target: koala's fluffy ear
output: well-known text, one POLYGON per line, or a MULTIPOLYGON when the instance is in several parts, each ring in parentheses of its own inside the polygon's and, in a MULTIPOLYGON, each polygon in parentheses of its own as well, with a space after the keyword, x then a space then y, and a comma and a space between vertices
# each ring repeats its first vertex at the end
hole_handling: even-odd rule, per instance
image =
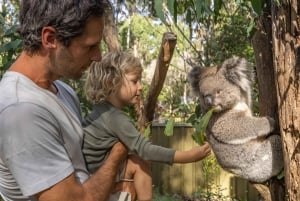
POLYGON ((232 57, 232 58, 225 60, 221 66, 219 68, 220 73, 224 73, 223 74, 227 80, 240 87, 242 91, 248 97, 246 98, 250 100, 248 102, 250 105, 251 101, 251 95, 253 75, 250 64, 248 63, 246 59, 238 57, 232 57))
POLYGON ((214 76, 217 72, 217 67, 206 67, 194 66, 191 70, 188 75, 188 80, 192 88, 192 92, 197 96, 201 95, 200 94, 199 87, 201 81, 205 80, 206 77, 214 76))
POLYGON ((188 74, 188 80, 192 88, 192 92, 197 96, 201 95, 199 93, 199 83, 201 76, 202 73, 204 69, 202 67, 198 66, 194 66, 190 71, 188 74))

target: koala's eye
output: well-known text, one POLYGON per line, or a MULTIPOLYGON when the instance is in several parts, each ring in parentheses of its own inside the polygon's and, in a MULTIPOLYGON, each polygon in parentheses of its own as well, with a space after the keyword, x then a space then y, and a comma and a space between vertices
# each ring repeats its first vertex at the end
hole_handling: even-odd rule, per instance
POLYGON ((218 95, 221 94, 221 90, 220 89, 216 91, 217 96, 218 95))

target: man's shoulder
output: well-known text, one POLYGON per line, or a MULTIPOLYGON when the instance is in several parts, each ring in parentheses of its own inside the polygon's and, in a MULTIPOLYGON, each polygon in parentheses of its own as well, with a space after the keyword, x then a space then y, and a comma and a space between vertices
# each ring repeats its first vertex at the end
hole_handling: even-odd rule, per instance
MULTIPOLYGON (((51 98, 51 93, 39 87, 33 82, 28 78, 21 74, 14 72, 7 72, 4 76, 0 83, 0 112, 6 108, 13 105, 20 105, 18 104, 26 105, 27 103, 37 105, 41 107, 48 107, 49 102, 51 98)), ((53 100, 55 95, 53 93, 53 100)))

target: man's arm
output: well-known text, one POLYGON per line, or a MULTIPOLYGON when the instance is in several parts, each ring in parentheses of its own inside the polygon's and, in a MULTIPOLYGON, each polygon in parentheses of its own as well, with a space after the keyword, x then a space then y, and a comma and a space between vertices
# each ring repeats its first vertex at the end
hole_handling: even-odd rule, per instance
POLYGON ((109 156, 101 168, 86 181, 82 185, 77 182, 74 173, 69 176, 60 182, 56 184, 50 188, 36 195, 39 201, 76 201, 106 201, 110 194, 115 181, 116 176, 119 166, 122 162, 127 156, 127 150, 125 146, 121 143, 117 143, 113 148, 109 156))

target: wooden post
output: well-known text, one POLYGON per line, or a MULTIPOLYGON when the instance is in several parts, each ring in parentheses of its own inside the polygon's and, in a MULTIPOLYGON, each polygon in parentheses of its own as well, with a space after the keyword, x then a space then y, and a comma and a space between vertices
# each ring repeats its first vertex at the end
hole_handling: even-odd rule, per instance
POLYGON ((160 93, 164 83, 165 79, 169 66, 176 44, 177 40, 177 36, 174 33, 170 32, 166 32, 168 33, 164 33, 159 54, 157 61, 155 70, 153 78, 150 86, 149 91, 146 97, 144 107, 144 115, 143 122, 139 122, 139 125, 146 125, 153 120, 153 116, 155 111, 156 104, 158 96, 160 93))

